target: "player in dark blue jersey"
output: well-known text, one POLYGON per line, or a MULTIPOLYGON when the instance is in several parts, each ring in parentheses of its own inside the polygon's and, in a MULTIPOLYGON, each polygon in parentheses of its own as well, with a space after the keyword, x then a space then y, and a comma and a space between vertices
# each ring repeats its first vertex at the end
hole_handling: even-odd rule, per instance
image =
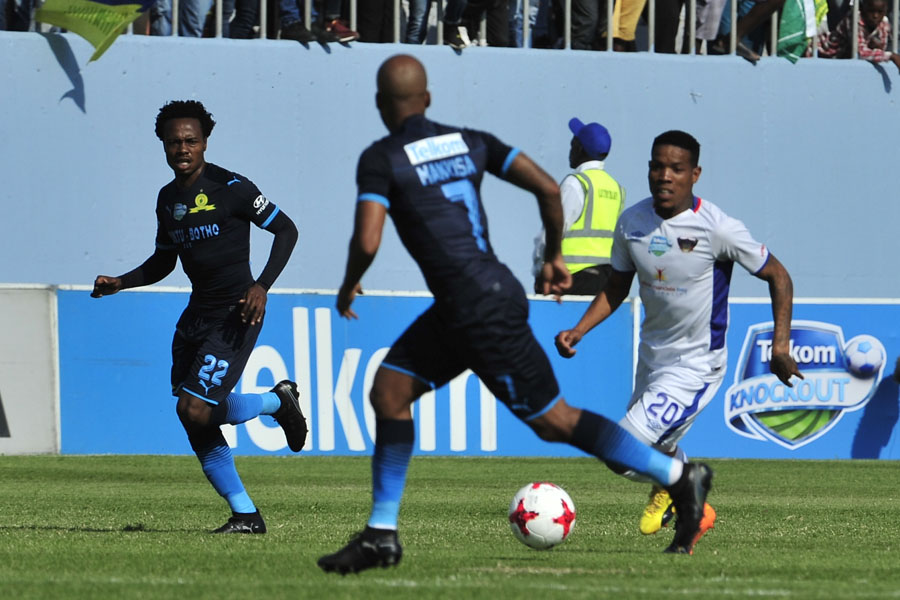
POLYGON ((390 134, 362 152, 356 178, 359 190, 355 223, 344 280, 337 296, 337 311, 346 318, 358 317, 350 305, 361 290, 360 279, 371 263, 380 244, 385 218, 389 213, 404 244, 419 265, 435 301, 395 342, 375 375, 370 397, 377 418, 373 463, 373 505, 366 528, 338 552, 319 558, 319 567, 342 574, 399 563, 403 552, 397 536, 398 513, 414 439, 411 404, 425 392, 443 385, 468 368, 475 372, 493 394, 546 441, 566 442, 605 461, 633 469, 661 483, 676 499, 676 535, 667 552, 691 553, 712 475, 707 465, 682 463, 642 444, 615 423, 597 414, 569 406, 561 396, 550 363, 528 325, 528 303, 522 286, 493 253, 478 187, 487 171, 536 195, 547 238, 542 277, 545 293, 560 294, 572 282, 561 255, 562 212, 558 187, 551 177, 525 155, 486 133, 441 125, 424 117, 430 100, 424 67, 412 56, 400 55, 388 59, 378 70, 376 104, 390 134))
POLYGON ((174 100, 160 109, 155 129, 176 178, 160 190, 156 208, 158 225, 155 251, 141 266, 119 277, 97 276, 91 296, 99 298, 125 289, 156 283, 173 271, 178 258, 193 287, 189 304, 178 321, 172 345, 171 385, 177 399, 177 412, 205 474, 217 492, 228 501, 233 516, 214 533, 266 533, 263 518, 245 490, 234 464, 233 456, 221 432, 220 425, 241 423, 263 414, 273 415, 283 429, 290 449, 299 453, 305 442, 308 427, 299 407, 297 388, 292 381, 283 381, 264 394, 238 394, 232 392, 255 345, 264 317, 268 291, 288 261, 298 236, 295 224, 244 177, 205 161, 204 154, 215 122, 200 102, 174 100), (250 223, 275 234, 270 256, 260 276, 254 280, 249 265, 250 223))

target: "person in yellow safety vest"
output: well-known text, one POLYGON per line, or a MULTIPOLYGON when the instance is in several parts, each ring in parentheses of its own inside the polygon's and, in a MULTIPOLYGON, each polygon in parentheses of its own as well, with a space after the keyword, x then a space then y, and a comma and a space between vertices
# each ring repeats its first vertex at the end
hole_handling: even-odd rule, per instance
MULTIPOLYGON (((566 293, 572 295, 595 295, 603 289, 611 270, 609 265, 614 228, 625 202, 625 189, 604 170, 604 162, 611 148, 611 136, 604 126, 595 122, 585 124, 577 118, 569 120, 569 128, 573 134, 569 156, 570 167, 576 170, 564 178, 560 185, 562 206, 564 215, 562 250, 564 260, 573 277, 573 283, 566 293)), ((534 266, 535 292, 541 293, 540 269, 543 261, 544 235, 543 229, 535 240, 534 266)))

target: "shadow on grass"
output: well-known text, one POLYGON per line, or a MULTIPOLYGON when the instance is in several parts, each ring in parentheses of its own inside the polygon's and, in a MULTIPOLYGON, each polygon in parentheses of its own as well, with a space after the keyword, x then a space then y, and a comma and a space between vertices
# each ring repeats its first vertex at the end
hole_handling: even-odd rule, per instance
POLYGON ((196 532, 196 529, 163 529, 149 528, 139 522, 138 524, 131 524, 120 527, 101 528, 93 527, 81 527, 54 525, 0 525, 0 531, 5 530, 36 531, 57 531, 91 533, 189 533, 196 532))

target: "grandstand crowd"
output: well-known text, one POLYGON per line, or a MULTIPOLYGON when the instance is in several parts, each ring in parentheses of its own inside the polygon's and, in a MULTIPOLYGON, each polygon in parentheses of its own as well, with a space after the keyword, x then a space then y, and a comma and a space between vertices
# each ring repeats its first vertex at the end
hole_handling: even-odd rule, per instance
MULTIPOLYGON (((168 36, 287 39, 303 43, 372 43, 447 44, 459 52, 468 46, 527 47, 629 52, 644 51, 674 54, 737 54, 754 63, 764 56, 784 56, 795 62, 800 57, 860 58, 875 62, 893 62, 900 70, 900 59, 895 54, 897 0, 861 0, 857 8, 852 0, 738 0, 734 7, 731 0, 608 0, 538 0, 234 0, 155 0, 130 29, 130 33, 168 36)), ((43 0, 0 0, 0 30, 23 31, 53 31, 51 27, 35 22, 35 12, 43 0)))

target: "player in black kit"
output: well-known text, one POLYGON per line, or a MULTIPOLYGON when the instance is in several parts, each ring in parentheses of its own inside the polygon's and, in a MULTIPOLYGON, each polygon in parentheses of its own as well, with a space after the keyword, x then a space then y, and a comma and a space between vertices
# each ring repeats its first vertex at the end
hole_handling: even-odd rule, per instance
POLYGON ((125 289, 157 283, 174 270, 178 257, 192 285, 191 300, 177 323, 172 346, 171 385, 177 399, 177 412, 205 474, 215 489, 229 503, 233 516, 213 533, 266 533, 264 520, 242 485, 230 449, 221 433, 220 425, 242 423, 261 414, 273 415, 281 426, 292 451, 299 452, 305 443, 308 428, 299 406, 297 387, 292 381, 283 381, 264 394, 233 394, 262 326, 268 290, 286 265, 298 237, 295 224, 244 177, 205 161, 204 154, 215 122, 199 101, 172 101, 161 108, 156 119, 156 134, 163 143, 167 161, 176 178, 159 191, 156 209, 158 224, 155 251, 141 266, 119 277, 97 276, 91 296, 98 298, 125 289), (260 276, 254 280, 249 265, 250 223, 275 234, 270 256, 260 276))
POLYGON ((373 505, 366 528, 342 549, 317 561, 322 569, 343 574, 399 563, 403 552, 397 536, 398 514, 415 435, 410 405, 425 392, 440 387, 468 368, 516 415, 545 440, 568 443, 603 460, 628 467, 651 478, 670 491, 678 514, 675 537, 667 552, 691 553, 713 473, 701 463, 686 464, 647 447, 606 417, 570 406, 562 398, 548 359, 528 325, 528 304, 522 285, 492 252, 479 189, 485 170, 536 195, 547 238, 542 275, 545 293, 559 294, 572 283, 561 254, 562 216, 559 189, 554 180, 527 156, 488 133, 438 124, 424 117, 430 100, 424 67, 412 56, 398 55, 386 60, 378 70, 376 104, 390 134, 363 151, 357 169, 358 199, 345 276, 337 297, 337 311, 346 318, 357 318, 350 305, 361 290, 359 282, 379 248, 385 217, 389 212, 404 245, 417 262, 435 301, 395 342, 376 373, 370 396, 376 417, 375 449, 372 461, 373 505))

